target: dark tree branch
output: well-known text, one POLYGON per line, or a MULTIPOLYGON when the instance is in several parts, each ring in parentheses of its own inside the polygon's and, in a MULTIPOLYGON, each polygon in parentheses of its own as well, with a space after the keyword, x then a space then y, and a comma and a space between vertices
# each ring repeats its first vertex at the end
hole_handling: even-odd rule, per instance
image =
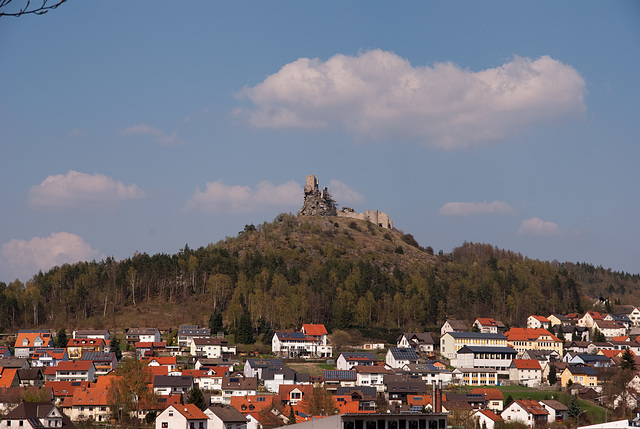
POLYGON ((43 3, 39 6, 35 6, 31 7, 31 0, 26 0, 24 7, 14 11, 5 11, 9 7, 13 0, 0 0, 0 17, 5 16, 9 16, 18 17, 26 14, 30 14, 41 15, 46 13, 50 10, 55 9, 59 6, 68 0, 57 0, 53 3, 49 4, 49 0, 39 0, 43 3))

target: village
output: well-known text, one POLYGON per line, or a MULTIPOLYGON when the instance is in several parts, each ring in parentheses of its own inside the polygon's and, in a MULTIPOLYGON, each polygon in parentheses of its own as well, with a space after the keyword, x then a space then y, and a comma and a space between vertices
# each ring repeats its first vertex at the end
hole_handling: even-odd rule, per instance
MULTIPOLYGON (((526 327, 511 327, 491 318, 478 318, 471 323, 448 319, 438 332, 402 333, 395 344, 373 343, 349 345, 346 351, 334 352, 328 331, 323 324, 303 324, 300 330, 274 332, 270 355, 240 354, 224 335, 193 325, 182 325, 174 334, 152 327, 132 327, 119 339, 106 330, 75 330, 68 340, 48 330, 19 330, 12 345, 0 347, 0 408, 3 418, 1 427, 20 427, 29 419, 39 419, 44 427, 109 424, 122 407, 131 418, 157 428, 240 429, 262 429, 340 417, 339 427, 361 429, 366 415, 404 416, 401 423, 387 422, 386 429, 406 429, 408 416, 425 416, 408 427, 443 428, 447 424, 492 429, 515 421, 530 428, 577 424, 586 411, 577 406, 578 400, 598 404, 613 415, 634 415, 640 398, 640 341, 640 310, 633 306, 618 305, 615 315, 591 311, 581 314, 529 315, 526 327), (126 361, 139 363, 146 377, 143 388, 154 398, 150 400, 135 392, 135 409, 116 402, 113 392, 122 376, 119 367, 126 361), (506 398, 500 387, 517 385, 546 392, 545 399, 506 398), (618 390, 608 388, 619 373, 630 374, 618 390), (558 400, 560 392, 571 398, 569 405, 558 400), (41 405, 46 404, 50 411, 42 415, 41 405), (37 398, 40 408, 29 405, 37 398)), ((373 429, 376 421, 366 426, 373 429)))

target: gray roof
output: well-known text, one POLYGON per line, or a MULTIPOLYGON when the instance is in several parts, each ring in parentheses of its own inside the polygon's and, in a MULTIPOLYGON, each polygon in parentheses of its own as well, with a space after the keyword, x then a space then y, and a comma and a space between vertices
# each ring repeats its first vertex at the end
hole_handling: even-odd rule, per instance
POLYGON ((156 375, 153 379, 153 387, 187 387, 191 388, 193 385, 193 377, 189 375, 190 376, 174 376, 156 375))
POLYGON ((113 360, 117 360, 115 352, 83 352, 80 360, 88 360, 96 362, 112 362, 113 360))
POLYGON ((226 423, 230 423, 239 422, 246 423, 247 419, 242 413, 235 408, 230 406, 212 406, 207 409, 219 418, 222 422, 226 423))
POLYGON ((395 359, 408 360, 413 360, 417 361, 419 357, 414 349, 410 348, 403 348, 393 347, 389 349, 389 350, 395 359))
POLYGON ((356 370, 323 370, 323 380, 356 380, 356 370))
POLYGON ((453 329, 460 330, 466 330, 467 328, 467 323, 463 321, 459 320, 455 320, 451 319, 452 320, 448 320, 444 323, 448 323, 453 329))
POLYGON ((466 339, 464 338, 473 339, 489 339, 502 340, 506 341, 507 337, 502 334, 486 333, 464 332, 449 332, 444 335, 450 335, 454 338, 459 339, 466 339))
POLYGON ((553 409, 557 411, 567 411, 568 407, 560 402, 556 400, 550 399, 546 399, 544 400, 540 400, 539 402, 545 405, 549 408, 553 409))
POLYGON ((517 351, 511 347, 499 347, 477 346, 464 346, 456 352, 459 354, 474 353, 503 353, 508 354, 517 355, 517 351))

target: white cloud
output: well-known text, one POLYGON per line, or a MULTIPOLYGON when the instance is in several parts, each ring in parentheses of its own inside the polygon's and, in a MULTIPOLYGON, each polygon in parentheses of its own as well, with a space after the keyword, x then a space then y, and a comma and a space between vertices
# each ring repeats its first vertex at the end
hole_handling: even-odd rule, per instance
POLYGON ((453 202, 447 203, 439 209, 439 215, 450 216, 462 216, 478 214, 492 214, 496 213, 505 214, 509 214, 514 213, 513 208, 507 203, 500 201, 494 201, 489 203, 485 201, 481 202, 453 202))
POLYGON ((155 137, 156 143, 165 146, 180 145, 184 143, 178 137, 176 132, 169 134, 161 130, 144 123, 140 123, 124 129, 122 131, 123 134, 132 135, 147 135, 155 137))
POLYGON ((523 221, 518 231, 518 235, 541 235, 545 236, 556 235, 561 232, 559 226, 553 222, 545 221, 537 217, 534 217, 523 221))
POLYGON ((49 176, 39 185, 32 187, 29 192, 29 202, 32 206, 49 207, 94 206, 105 206, 118 201, 141 198, 145 195, 142 190, 134 184, 128 186, 107 176, 99 174, 91 175, 71 170, 66 175, 61 174, 49 176))
POLYGON ((340 181, 336 180, 330 180, 329 184, 328 189, 331 195, 338 205, 344 206, 344 204, 360 204, 364 202, 364 196, 357 192, 347 185, 340 181))
POLYGON ((2 245, 0 251, 3 276, 12 281, 16 278, 29 279, 40 270, 46 271, 54 266, 68 263, 105 258, 99 251, 95 250, 78 235, 66 232, 53 233, 48 237, 36 237, 28 241, 24 240, 14 239, 2 245))
POLYGON ((253 189, 248 186, 232 186, 226 185, 221 181, 207 182, 203 191, 197 188, 194 194, 185 206, 185 210, 197 210, 212 213, 226 213, 230 214, 259 212, 263 210, 275 207, 289 208, 302 205, 303 193, 302 187, 294 181, 290 181, 277 186, 268 181, 262 181, 253 189))
POLYGON ((362 138, 405 138, 445 149, 469 147, 485 141, 499 140, 518 133, 535 124, 557 122, 570 117, 582 117, 586 109, 584 101, 585 81, 575 69, 547 56, 535 59, 516 57, 499 67, 473 72, 451 63, 437 63, 432 66, 413 66, 406 60, 391 52, 373 50, 355 56, 336 55, 324 62, 317 59, 301 58, 288 64, 256 86, 244 88, 238 96, 249 99, 253 106, 248 109, 236 109, 235 113, 248 115, 253 126, 275 128, 298 127, 308 128, 343 127, 362 138))

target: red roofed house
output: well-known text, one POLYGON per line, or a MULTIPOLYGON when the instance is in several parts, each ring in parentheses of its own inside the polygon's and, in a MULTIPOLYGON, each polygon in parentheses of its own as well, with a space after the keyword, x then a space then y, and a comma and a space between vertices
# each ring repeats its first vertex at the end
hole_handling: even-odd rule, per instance
POLYGON ((171 405, 156 417, 155 426, 156 429, 207 429, 208 416, 195 405, 193 404, 185 404, 183 405, 171 405))
POLYGON ((301 331, 303 333, 306 335, 314 338, 318 344, 316 354, 321 357, 332 357, 332 348, 329 344, 328 337, 328 332, 323 324, 303 324, 301 331))
POLYGON ((527 318, 527 328, 532 329, 539 329, 537 328, 549 329, 551 323, 549 319, 547 317, 536 315, 532 315, 527 318))
POLYGON ((502 411, 501 416, 505 422, 520 421, 530 428, 539 427, 547 426, 549 413, 538 401, 530 400, 518 399, 511 403, 506 409, 502 411))
POLYGON ((472 415, 472 419, 476 420, 478 425, 476 426, 481 428, 494 429, 498 423, 499 424, 503 422, 503 418, 496 414, 490 409, 482 409, 477 411, 472 415))
POLYGON ((0 388, 4 388, 15 387, 19 386, 20 381, 17 375, 19 369, 15 368, 8 368, 0 367, 0 388))
POLYGON ((542 379, 542 369, 538 360, 534 359, 513 359, 509 369, 509 381, 516 381, 521 384, 531 387, 539 385, 542 379))
POLYGON ((47 381, 45 386, 52 389, 52 394, 55 400, 57 406, 59 406, 65 398, 72 398, 75 390, 79 388, 86 388, 91 384, 87 381, 82 382, 68 381, 47 381))
POLYGON ((495 412, 501 412, 504 407, 504 397, 503 393, 499 390, 494 388, 475 388, 470 391, 471 394, 483 394, 485 399, 486 405, 487 408, 495 412))
POLYGON ((274 401, 279 398, 279 396, 273 395, 246 395, 244 396, 232 396, 231 398, 230 405, 238 410, 245 415, 251 413, 259 412, 265 409, 270 410, 274 404, 274 401))
POLYGON ((304 324, 301 332, 285 331, 277 331, 272 338, 272 352, 278 356, 287 357, 332 357, 332 346, 328 344, 327 332, 324 325, 310 324, 304 324))
POLYGON ((95 383, 90 386, 75 389, 70 404, 65 400, 65 412, 73 421, 84 420, 90 420, 100 422, 109 421, 110 408, 109 407, 109 391, 111 387, 111 382, 106 380, 113 378, 109 376, 102 376, 99 380, 106 379, 100 383, 95 383))
POLYGON ((478 318, 474 321, 473 326, 476 327, 482 333, 501 333, 505 331, 505 326, 502 322, 494 320, 493 318, 478 318))
POLYGON ((48 348, 53 346, 51 334, 49 331, 29 330, 22 331, 19 331, 14 346, 14 356, 20 358, 28 358, 39 348, 48 348))
POLYGON ((145 357, 140 360, 147 362, 147 365, 151 367, 154 366, 166 366, 169 372, 176 370, 177 358, 174 356, 164 356, 160 357, 145 357))
POLYGON ((599 313, 594 311, 590 311, 586 313, 577 321, 577 325, 582 327, 586 327, 590 329, 592 328, 595 322, 595 321, 600 320, 600 321, 604 320, 603 316, 599 313))
POLYGON ((313 394, 313 385, 280 385, 278 394, 280 402, 286 405, 296 405, 302 402, 313 394))

